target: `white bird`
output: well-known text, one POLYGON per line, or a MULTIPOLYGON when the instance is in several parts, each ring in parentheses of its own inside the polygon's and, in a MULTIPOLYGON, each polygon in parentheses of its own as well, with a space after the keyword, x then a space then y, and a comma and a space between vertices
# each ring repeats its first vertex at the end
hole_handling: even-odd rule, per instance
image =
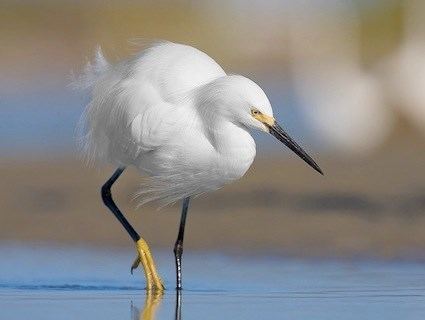
POLYGON ((270 103, 262 89, 252 81, 240 75, 229 75, 208 55, 190 46, 168 42, 159 42, 145 49, 134 57, 112 65, 107 62, 99 49, 94 66, 89 64, 77 85, 91 90, 91 102, 87 105, 83 121, 84 130, 83 147, 90 161, 107 161, 119 167, 102 188, 102 197, 105 204, 114 214, 136 243, 137 255, 132 270, 142 263, 147 282, 147 289, 163 290, 164 286, 158 274, 148 245, 133 228, 112 200, 111 187, 127 166, 134 166, 144 175, 150 177, 141 189, 142 204, 155 199, 164 205, 183 200, 183 206, 179 232, 174 249, 176 261, 177 289, 181 289, 181 260, 185 222, 190 198, 219 188, 242 177, 253 162, 256 152, 255 143, 249 132, 250 128, 270 133, 280 140, 317 171, 322 173, 319 167, 284 131, 275 121, 270 103))

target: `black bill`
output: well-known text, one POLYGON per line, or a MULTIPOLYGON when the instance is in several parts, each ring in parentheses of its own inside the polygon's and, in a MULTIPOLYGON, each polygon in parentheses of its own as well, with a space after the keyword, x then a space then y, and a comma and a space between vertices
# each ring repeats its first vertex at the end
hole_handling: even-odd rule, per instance
POLYGON ((268 126, 271 134, 286 145, 289 148, 309 165, 318 172, 323 175, 323 172, 313 159, 294 141, 276 122, 273 126, 268 126))

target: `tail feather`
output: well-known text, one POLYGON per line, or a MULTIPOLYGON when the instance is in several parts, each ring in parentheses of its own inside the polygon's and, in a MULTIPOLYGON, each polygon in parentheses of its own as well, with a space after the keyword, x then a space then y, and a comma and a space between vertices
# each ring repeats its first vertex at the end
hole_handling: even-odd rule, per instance
MULTIPOLYGON (((93 133, 93 128, 91 124, 92 102, 90 102, 86 107, 80 119, 77 124, 75 133, 77 145, 80 152, 87 165, 91 165, 94 164, 95 160, 104 158, 105 149, 104 147, 108 143, 104 141, 107 137, 102 137, 94 140, 93 133)), ((88 61, 82 73, 77 76, 72 74, 72 81, 71 79, 70 87, 76 90, 92 90, 99 81, 103 75, 107 72, 110 67, 110 65, 103 55, 101 47, 99 45, 96 49, 94 57, 92 62, 88 61)))

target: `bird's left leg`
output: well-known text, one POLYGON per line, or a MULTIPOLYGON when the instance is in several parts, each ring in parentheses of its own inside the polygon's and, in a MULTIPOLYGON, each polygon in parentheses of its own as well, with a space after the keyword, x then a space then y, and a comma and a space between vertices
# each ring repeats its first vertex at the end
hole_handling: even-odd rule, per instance
POLYGON ((119 167, 102 187, 101 189, 101 193, 104 204, 108 207, 126 230, 135 243, 138 255, 132 266, 131 271, 141 263, 142 263, 145 274, 147 285, 147 290, 163 290, 164 287, 160 278, 156 270, 156 267, 149 247, 145 240, 137 233, 122 213, 113 200, 111 192, 111 187, 121 175, 125 169, 125 167, 119 167))
POLYGON ((165 288, 160 277, 157 272, 156 266, 149 247, 146 241, 141 237, 136 243, 137 255, 131 267, 131 274, 141 263, 147 280, 147 289, 162 290, 165 288))
POLYGON ((175 243, 174 249, 176 268, 176 289, 181 291, 182 287, 182 269, 181 260, 183 252, 183 244, 185 227, 187 212, 189 207, 190 197, 188 197, 183 200, 183 202, 180 225, 177 239, 175 243))

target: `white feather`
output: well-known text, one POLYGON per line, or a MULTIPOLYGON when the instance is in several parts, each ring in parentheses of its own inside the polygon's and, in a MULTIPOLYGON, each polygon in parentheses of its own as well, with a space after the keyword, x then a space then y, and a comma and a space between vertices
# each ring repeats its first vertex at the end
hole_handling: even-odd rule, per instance
POLYGON ((99 49, 94 64, 88 65, 78 83, 80 88, 91 89, 91 99, 83 116, 82 148, 88 160, 114 163, 118 166, 134 166, 150 177, 143 184, 139 194, 142 204, 156 199, 165 205, 186 197, 217 189, 230 182, 243 176, 253 161, 255 154, 255 145, 247 127, 258 128, 264 126, 251 117, 250 110, 254 105, 271 116, 272 112, 269 101, 263 91, 252 81, 241 76, 228 76, 214 60, 204 53, 192 47, 168 42, 157 43, 131 58, 112 65, 105 60, 99 49))

